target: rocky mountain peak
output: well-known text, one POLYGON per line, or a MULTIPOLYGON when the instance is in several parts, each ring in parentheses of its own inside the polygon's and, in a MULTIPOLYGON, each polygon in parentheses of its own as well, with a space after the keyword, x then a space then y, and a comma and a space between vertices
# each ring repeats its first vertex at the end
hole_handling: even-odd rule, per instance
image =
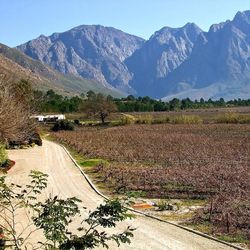
POLYGON ((17 47, 20 50, 33 58, 37 59, 51 66, 55 69, 65 74, 70 74, 83 77, 89 79, 98 81, 104 85, 111 84, 119 89, 123 91, 129 91, 128 83, 132 76, 131 75, 123 61, 141 47, 144 42, 143 39, 123 32, 114 28, 106 27, 99 25, 82 25, 62 33, 55 33, 48 37, 42 36, 17 47))

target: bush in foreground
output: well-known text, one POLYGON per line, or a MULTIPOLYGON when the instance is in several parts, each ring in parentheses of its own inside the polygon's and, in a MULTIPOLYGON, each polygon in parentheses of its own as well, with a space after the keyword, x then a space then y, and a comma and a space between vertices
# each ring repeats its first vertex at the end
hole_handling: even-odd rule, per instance
POLYGON ((5 249, 5 245, 16 250, 25 249, 30 246, 34 249, 92 249, 96 247, 102 247, 109 248, 108 243, 111 241, 115 241, 119 247, 123 243, 129 243, 133 233, 134 229, 129 226, 123 231, 116 233, 111 233, 105 232, 105 228, 115 228, 118 223, 132 217, 128 212, 128 209, 123 206, 119 200, 107 200, 93 211, 89 212, 87 218, 80 219, 82 210, 87 208, 80 207, 81 201, 75 197, 62 199, 57 196, 48 198, 43 202, 39 202, 39 195, 46 189, 48 175, 42 173, 37 171, 31 171, 30 175, 31 181, 23 187, 15 184, 8 184, 5 180, 5 176, 0 176, 0 207, 2 207, 0 225, 0 243, 5 249), (38 230, 42 230, 46 240, 37 243, 33 245, 29 241, 33 233, 38 230), (77 230, 77 234, 70 231, 72 228, 72 224, 78 217, 82 223, 73 226, 78 226, 77 230), (21 213, 26 216, 26 220, 18 221, 17 216, 21 213), (28 229, 30 233, 26 235, 28 229))

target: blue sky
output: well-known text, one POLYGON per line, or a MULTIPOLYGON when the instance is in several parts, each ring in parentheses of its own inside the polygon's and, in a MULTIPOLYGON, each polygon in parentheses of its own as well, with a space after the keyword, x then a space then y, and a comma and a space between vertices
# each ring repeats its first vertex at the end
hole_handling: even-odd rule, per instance
POLYGON ((106 26, 111 26, 132 34, 140 36, 147 39, 156 31, 165 26, 176 27, 180 27, 189 22, 194 22, 204 30, 208 30, 209 25, 233 18, 237 11, 250 10, 250 0, 0 0, 0 42, 10 46, 15 46, 39 36, 40 34, 49 35, 55 32, 61 32, 82 24, 100 24, 106 26))

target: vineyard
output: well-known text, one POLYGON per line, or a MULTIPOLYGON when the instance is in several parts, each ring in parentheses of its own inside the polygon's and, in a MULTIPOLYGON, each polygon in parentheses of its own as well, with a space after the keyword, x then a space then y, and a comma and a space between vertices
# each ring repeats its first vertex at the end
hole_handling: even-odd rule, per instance
POLYGON ((110 166, 97 165, 93 170, 99 177, 98 181, 103 183, 115 192, 120 193, 127 191, 142 191, 146 197, 163 198, 181 198, 204 199, 208 201, 206 207, 198 211, 194 219, 197 222, 207 222, 212 223, 214 232, 232 234, 243 233, 245 237, 250 238, 250 134, 250 125, 209 124, 205 125, 175 125, 166 124, 162 125, 134 125, 104 129, 90 128, 84 128, 71 132, 61 132, 53 134, 57 140, 68 145, 89 158, 101 158, 110 161, 110 166))

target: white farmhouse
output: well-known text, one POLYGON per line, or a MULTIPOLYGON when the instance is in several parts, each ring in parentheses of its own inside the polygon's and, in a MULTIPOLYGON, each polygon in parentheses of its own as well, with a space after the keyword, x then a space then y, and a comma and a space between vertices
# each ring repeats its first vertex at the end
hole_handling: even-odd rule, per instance
POLYGON ((57 114, 55 115, 35 115, 30 117, 34 119, 35 119, 39 122, 55 122, 61 120, 65 120, 65 118, 66 120, 65 115, 61 114, 57 114))

